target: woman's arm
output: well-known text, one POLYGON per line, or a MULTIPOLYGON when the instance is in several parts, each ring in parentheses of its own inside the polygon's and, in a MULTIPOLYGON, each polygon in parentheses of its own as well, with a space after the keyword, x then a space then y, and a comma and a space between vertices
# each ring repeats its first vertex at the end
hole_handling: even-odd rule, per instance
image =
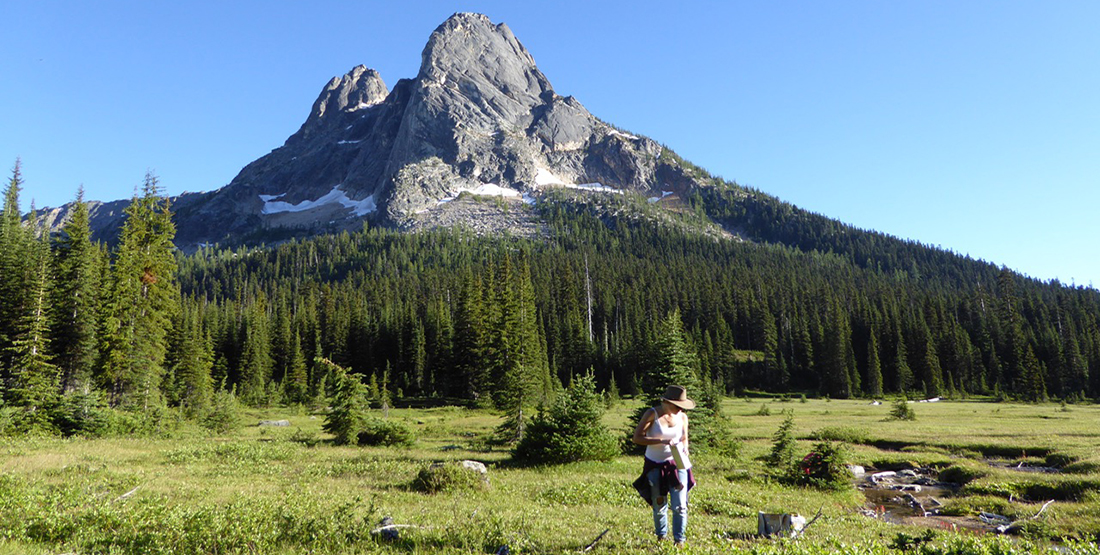
POLYGON ((646 437, 648 430, 651 426, 656 416, 656 412, 653 408, 646 410, 636 428, 632 438, 632 442, 639 445, 646 445, 665 444, 669 441, 660 439, 646 437))
POLYGON ((685 411, 681 413, 683 420, 683 434, 681 442, 684 446, 685 451, 689 449, 689 445, 688 443, 689 439, 688 432, 688 417, 685 411))

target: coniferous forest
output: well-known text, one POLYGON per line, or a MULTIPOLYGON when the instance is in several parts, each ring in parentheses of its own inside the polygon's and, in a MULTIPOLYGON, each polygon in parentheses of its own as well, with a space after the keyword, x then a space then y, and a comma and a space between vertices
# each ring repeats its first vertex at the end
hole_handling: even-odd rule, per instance
POLYGON ((91 238, 87 209, 78 193, 78 209, 59 232, 47 233, 19 209, 23 180, 17 163, 5 193, 0 239, 0 371, 5 429, 90 434, 104 425, 96 415, 109 409, 135 415, 132 429, 170 410, 189 418, 204 419, 227 395, 253 406, 287 403, 323 406, 334 391, 333 366, 350 369, 378 402, 475 404, 509 410, 542 405, 575 376, 592 370, 599 388, 610 393, 644 393, 670 335, 688 350, 702 386, 727 395, 753 390, 847 398, 891 395, 1007 398, 1080 402, 1100 396, 1100 294, 1095 289, 1040 282, 981 261, 841 224, 733 184, 703 190, 684 200, 686 220, 701 212, 754 241, 723 239, 597 207, 583 200, 541 202, 536 208, 550 227, 548 239, 484 238, 463 229, 408 233, 366 226, 359 232, 292 240, 275 246, 231 249, 204 248, 187 256, 174 249, 171 207, 151 174, 133 199, 118 241, 110 247, 91 238))

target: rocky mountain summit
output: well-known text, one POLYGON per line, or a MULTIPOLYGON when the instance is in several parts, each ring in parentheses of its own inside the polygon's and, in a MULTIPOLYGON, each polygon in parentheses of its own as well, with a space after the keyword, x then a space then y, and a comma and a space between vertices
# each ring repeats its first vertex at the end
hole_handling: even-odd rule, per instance
MULTIPOLYGON (((596 195, 636 191, 659 200, 699 184, 653 140, 622 132, 592 116, 576 98, 557 94, 530 54, 505 24, 493 24, 485 15, 462 13, 450 17, 432 33, 423 51, 421 68, 414 79, 400 79, 390 91, 377 72, 362 65, 326 84, 302 126, 282 146, 246 166, 228 185, 209 193, 186 194, 173 200, 179 247, 189 251, 204 243, 256 242, 281 237, 361 228, 363 222, 411 229, 434 227, 439 208, 464 192, 499 197, 510 203, 535 203, 547 187, 571 187, 596 195)), ((122 202, 92 205, 94 230, 104 238, 120 225, 122 202)), ((68 207, 48 211, 47 219, 56 224, 65 218, 68 207)))

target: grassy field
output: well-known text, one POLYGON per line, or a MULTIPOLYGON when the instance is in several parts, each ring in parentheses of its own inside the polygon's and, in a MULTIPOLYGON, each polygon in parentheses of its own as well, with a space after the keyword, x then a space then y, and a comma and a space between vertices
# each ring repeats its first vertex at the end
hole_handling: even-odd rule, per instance
MULTIPOLYGON (((666 553, 675 548, 653 541, 649 509, 629 486, 640 470, 640 457, 626 455, 608 463, 579 463, 546 469, 509 466, 507 451, 487 449, 486 439, 502 417, 489 412, 455 408, 395 409, 388 415, 414 427, 418 440, 412 448, 335 447, 320 430, 324 417, 283 409, 246 412, 247 427, 228 437, 213 437, 184 425, 165 438, 77 440, 14 438, 0 440, 0 553, 496 553, 504 545, 513 553, 576 553, 609 528, 591 553, 666 553), (473 459, 489 464, 490 488, 429 495, 410 487, 418 472, 434 461, 473 459), (384 540, 371 532, 386 515, 402 526, 398 540, 384 540), (290 428, 256 427, 260 419, 290 419, 290 428)), ((957 401, 914 405, 916 421, 888 421, 890 403, 874 406, 865 401, 727 399, 725 409, 743 446, 737 458, 696 455, 697 488, 691 495, 687 553, 899 553, 929 529, 935 532, 921 553, 1100 553, 1094 542, 1100 537, 1100 406, 1032 405, 957 401), (860 513, 867 501, 855 487, 829 492, 782 485, 760 459, 771 449, 772 437, 788 411, 793 411, 799 455, 808 452, 817 437, 843 441, 851 463, 881 469, 920 467, 950 468, 970 480, 956 495, 944 500, 947 517, 918 522, 925 527, 892 524, 860 513), (797 541, 756 538, 756 511, 814 514, 824 514, 797 541), (983 510, 1016 519, 1032 516, 1049 498, 1056 501, 1014 538, 948 527, 983 510), (1023 473, 1009 467, 1020 463, 1060 467, 1061 473, 1023 473)), ((634 404, 624 400, 607 412, 607 425, 626 431, 634 404)))

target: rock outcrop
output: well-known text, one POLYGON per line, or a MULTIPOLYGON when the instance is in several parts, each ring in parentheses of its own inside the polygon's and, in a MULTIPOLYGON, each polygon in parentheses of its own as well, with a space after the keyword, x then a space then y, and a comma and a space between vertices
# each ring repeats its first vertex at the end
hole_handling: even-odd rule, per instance
MULTIPOLYGON (((290 234, 307 234, 360 228, 363 220, 407 229, 429 227, 419 221, 440 212, 431 209, 464 191, 492 189, 508 196, 510 201, 536 198, 545 187, 582 185, 595 190, 637 190, 648 196, 671 190, 679 192, 696 184, 677 165, 662 161, 662 148, 652 140, 621 132, 595 118, 573 97, 558 96, 529 53, 505 24, 493 24, 485 15, 461 13, 451 17, 433 32, 423 51, 421 68, 415 79, 402 79, 389 91, 376 71, 361 65, 325 85, 302 126, 282 146, 246 166, 228 185, 212 192, 186 195, 174 200, 178 245, 188 251, 203 243, 234 243, 270 240, 290 234)), ((94 222, 96 229, 117 229, 118 222, 94 222)), ((63 210, 53 216, 60 221, 63 210)))

